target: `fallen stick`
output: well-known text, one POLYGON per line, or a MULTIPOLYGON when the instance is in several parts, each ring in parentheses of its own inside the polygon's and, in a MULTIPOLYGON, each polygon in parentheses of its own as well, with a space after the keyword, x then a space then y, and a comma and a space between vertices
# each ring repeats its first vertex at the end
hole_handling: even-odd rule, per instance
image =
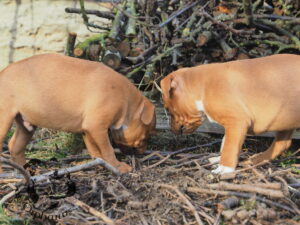
POLYGON ((282 187, 280 183, 256 183, 251 185, 254 185, 255 187, 266 188, 278 190, 281 190, 282 187))
POLYGON ((201 145, 194 146, 181 149, 175 151, 170 154, 171 156, 181 153, 189 151, 195 150, 202 147, 209 147, 213 145, 221 142, 223 140, 221 139, 216 139, 218 140, 213 141, 210 143, 205 144, 201 145))
MULTIPOLYGON (((114 14, 110 12, 94 10, 89 10, 87 9, 85 10, 86 14, 89 14, 104 18, 112 20, 115 18, 114 14)), ((67 7, 69 8, 65 8, 65 12, 68 13, 72 13, 81 14, 81 9, 75 8, 71 8, 67 7)))
POLYGON ((239 205, 240 204, 240 200, 235 196, 231 197, 230 197, 224 200, 217 204, 217 207, 219 211, 228 210, 226 209, 231 209, 239 205))
POLYGON ((142 169, 142 170, 146 170, 152 168, 153 168, 161 164, 170 158, 170 155, 168 155, 159 161, 149 166, 142 169))
POLYGON ((2 179, 0 180, 0 184, 9 183, 15 183, 23 181, 21 180, 23 179, 13 178, 10 178, 6 179, 2 179))
POLYGON ((211 16, 210 14, 203 10, 199 14, 204 16, 215 24, 216 24, 233 33, 239 35, 245 34, 249 34, 253 33, 252 31, 240 30, 235 29, 220 21, 219 21, 211 16))
POLYGON ((0 201, 0 207, 2 205, 8 200, 17 194, 18 191, 16 190, 14 190, 4 196, 2 198, 0 201))
POLYGON ((78 206, 84 210, 84 211, 89 213, 103 220, 106 224, 111 225, 115 225, 115 222, 104 214, 105 213, 100 212, 94 208, 77 199, 73 197, 69 197, 65 199, 67 200, 66 201, 74 205, 78 206))
POLYGON ((208 188, 217 189, 230 190, 248 192, 255 193, 264 195, 269 196, 275 198, 284 198, 285 196, 282 191, 271 189, 263 188, 253 184, 247 185, 249 184, 235 184, 224 182, 219 182, 221 183, 211 184, 207 185, 208 188))
POLYGON ((9 165, 10 166, 18 170, 23 176, 25 180, 26 185, 30 185, 31 184, 30 181, 30 174, 21 166, 10 160, 6 159, 2 157, 0 157, 0 165, 3 164, 9 165))
POLYGON ((203 188, 193 187, 188 187, 187 190, 189 192, 200 194, 209 194, 227 196, 234 196, 246 198, 253 198, 257 200, 265 203, 271 206, 275 206, 282 209, 286 210, 293 213, 297 213, 296 212, 294 209, 282 204, 266 199, 255 195, 256 194, 243 193, 227 191, 213 190, 203 188))
POLYGON ((0 173, 0 177, 1 181, 3 179, 23 179, 23 177, 24 176, 20 175, 10 172, 11 173, 0 173))
POLYGON ((196 1, 192 3, 187 5, 180 9, 176 12, 175 12, 171 15, 170 16, 170 17, 163 22, 159 24, 159 28, 161 28, 168 24, 169 23, 175 18, 183 13, 193 7, 199 3, 200 3, 200 1, 196 1))
POLYGON ((49 179, 49 177, 54 176, 61 176, 67 174, 76 172, 89 168, 99 165, 101 165, 105 167, 107 169, 111 171, 116 175, 119 176, 120 174, 120 172, 114 167, 107 162, 100 158, 96 158, 96 159, 92 161, 85 164, 80 165, 68 168, 64 168, 46 173, 41 175, 34 176, 30 178, 31 180, 32 181, 36 183, 39 182, 49 179))
POLYGON ((198 214, 197 210, 196 209, 191 203, 178 189, 179 188, 170 185, 164 184, 158 184, 158 187, 170 189, 176 192, 179 197, 184 201, 192 213, 193 213, 196 220, 199 225, 203 225, 203 223, 201 219, 198 214))

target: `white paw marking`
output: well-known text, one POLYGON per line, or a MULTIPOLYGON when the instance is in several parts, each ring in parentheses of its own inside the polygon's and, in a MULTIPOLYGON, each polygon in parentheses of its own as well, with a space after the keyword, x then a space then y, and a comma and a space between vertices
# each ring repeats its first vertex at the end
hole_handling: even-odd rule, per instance
POLYGON ((222 165, 218 165, 218 167, 214 170, 212 170, 212 173, 217 174, 222 174, 231 173, 235 171, 235 169, 230 167, 227 167, 222 165))
POLYGON ((205 111, 204 108, 203 102, 201 100, 197 100, 196 102, 195 100, 196 107, 198 111, 200 111, 204 112, 205 111))
POLYGON ((216 156, 218 157, 212 157, 207 160, 211 163, 218 163, 220 160, 221 156, 216 156))
POLYGON ((225 135, 222 139, 220 150, 220 154, 223 150, 225 141, 225 135))
POLYGON ((203 101, 201 100, 197 100, 196 102, 195 100, 196 107, 198 111, 204 112, 207 117, 209 121, 209 122, 214 123, 218 123, 210 117, 205 110, 203 103, 203 101))

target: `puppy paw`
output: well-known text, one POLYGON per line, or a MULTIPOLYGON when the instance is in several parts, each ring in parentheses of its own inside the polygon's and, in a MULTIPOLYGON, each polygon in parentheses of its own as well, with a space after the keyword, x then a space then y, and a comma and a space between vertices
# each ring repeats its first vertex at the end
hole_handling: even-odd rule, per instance
POLYGON ((214 170, 212 170, 212 173, 217 174, 222 174, 231 173, 235 171, 235 169, 230 167, 227 167, 222 165, 218 165, 218 167, 214 170))
POLYGON ((207 160, 211 163, 219 163, 221 158, 221 156, 216 156, 218 157, 212 157, 207 160))
POLYGON ((263 153, 260 153, 256 154, 252 156, 247 160, 243 163, 246 165, 255 165, 260 163, 266 160, 269 161, 268 157, 265 157, 267 156, 263 153))
POLYGON ((127 173, 132 171, 132 167, 125 163, 121 162, 117 167, 117 169, 118 169, 120 173, 127 173))

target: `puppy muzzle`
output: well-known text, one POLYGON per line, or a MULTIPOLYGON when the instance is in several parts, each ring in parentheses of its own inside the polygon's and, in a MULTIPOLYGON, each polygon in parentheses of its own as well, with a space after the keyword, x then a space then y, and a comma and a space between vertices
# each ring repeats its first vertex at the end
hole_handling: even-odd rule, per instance
POLYGON ((206 117, 200 117, 200 119, 191 123, 187 123, 183 124, 172 122, 171 125, 171 129, 173 133, 178 134, 188 134, 192 133, 201 125, 205 118, 206 117))

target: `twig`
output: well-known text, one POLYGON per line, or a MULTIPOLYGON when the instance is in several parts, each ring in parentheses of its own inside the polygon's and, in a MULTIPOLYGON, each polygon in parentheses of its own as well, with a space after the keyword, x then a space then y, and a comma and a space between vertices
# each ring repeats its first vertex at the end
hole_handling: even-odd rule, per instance
POLYGON ((252 8, 252 4, 251 0, 243 0, 243 6, 246 19, 246 24, 248 25, 252 25, 253 21, 252 8))
POLYGON ((161 164, 166 161, 166 160, 170 158, 170 155, 168 155, 161 160, 147 167, 143 168, 143 170, 147 170, 148 169, 153 168, 161 164))
POLYGON ((160 46, 158 45, 153 45, 153 46, 147 49, 138 56, 134 57, 126 57, 127 60, 134 64, 135 64, 141 61, 144 61, 146 57, 154 51, 160 46))
POLYGON ((209 147, 213 145, 221 142, 222 140, 223 139, 218 139, 216 140, 206 144, 194 146, 181 149, 175 151, 169 154, 172 156, 176 155, 180 153, 191 151, 201 148, 205 147, 209 147))
POLYGON ((89 22, 89 17, 87 15, 84 5, 84 0, 80 0, 80 12, 81 12, 84 23, 89 31, 94 32, 88 27, 93 27, 93 28, 105 30, 110 30, 109 28, 101 26, 99 26, 95 24, 89 22))
POLYGON ((105 213, 100 212, 94 208, 77 199, 73 197, 69 197, 65 199, 67 200, 66 201, 74 205, 78 206, 84 210, 84 211, 89 213, 103 220, 106 224, 111 225, 115 225, 115 222, 104 214, 105 213))
POLYGON ((288 211, 294 213, 296 213, 294 209, 276 202, 263 198, 260 197, 252 194, 235 192, 227 191, 212 190, 208 189, 193 187, 188 187, 187 190, 188 192, 197 193, 199 194, 200 193, 210 194, 228 196, 234 196, 246 198, 253 198, 260 201, 272 206, 276 206, 277 207, 288 211))
POLYGON ((17 174, 16 174, 12 172, 10 173, 0 173, 0 179, 23 179, 24 176, 17 174))
POLYGON ((237 191, 241 191, 255 193, 269 196, 275 198, 284 198, 285 196, 282 191, 272 189, 264 188, 251 184, 233 184, 225 182, 219 182, 221 183, 211 184, 207 185, 207 187, 214 189, 232 190, 237 191))
POLYGON ((235 173, 238 173, 246 171, 251 169, 256 168, 263 165, 270 163, 269 161, 265 160, 255 165, 251 166, 241 169, 235 171, 235 173))
POLYGON ((294 35, 288 31, 280 27, 274 23, 268 20, 262 20, 258 21, 261 22, 266 25, 270 26, 279 32, 285 35, 290 38, 293 43, 294 41, 295 47, 296 49, 300 50, 300 40, 294 35))
POLYGON ((99 165, 101 165, 105 167, 107 169, 111 171, 116 175, 119 176, 120 174, 120 172, 114 167, 107 162, 100 158, 96 158, 96 159, 92 161, 85 164, 80 165, 68 168, 64 168, 54 171, 49 172, 44 174, 31 177, 31 180, 36 183, 36 182, 40 182, 49 179, 49 177, 54 176, 61 176, 67 174, 76 172, 92 167, 99 165))
POLYGON ((0 157, 0 166, 3 162, 3 164, 6 164, 18 170, 22 174, 24 178, 26 183, 24 184, 30 186, 31 186, 32 183, 30 181, 30 174, 21 166, 15 163, 10 160, 6 159, 2 157, 0 157))
POLYGON ((275 176, 273 177, 282 183, 282 187, 284 195, 288 197, 289 196, 290 196, 288 185, 288 184, 282 177, 278 176, 275 176))
POLYGON ((170 185, 164 184, 159 184, 156 186, 160 187, 170 189, 176 192, 179 197, 183 200, 192 212, 193 213, 196 220, 199 225, 203 225, 203 223, 201 219, 198 214, 197 210, 196 209, 191 203, 185 196, 185 195, 180 192, 177 187, 175 187, 170 185))
MULTIPOLYGON (((114 15, 113 13, 104 11, 92 10, 87 10, 86 8, 85 13, 87 14, 96 15, 96 16, 108 19, 113 20, 115 16, 114 15)), ((68 13, 72 13, 81 14, 81 9, 73 8, 65 8, 65 12, 68 13)))
POLYGON ((237 30, 235 29, 230 27, 226 24, 222 22, 217 20, 211 16, 211 15, 206 12, 206 11, 203 10, 199 13, 204 16, 208 19, 212 21, 213 23, 218 25, 224 28, 224 29, 229 31, 235 34, 239 34, 237 35, 244 34, 251 34, 252 32, 253 31, 237 30))
POLYGON ((206 144, 200 145, 184 148, 171 152, 170 151, 164 152, 153 152, 149 155, 146 156, 139 161, 143 161, 141 162, 148 160, 161 159, 165 156, 170 155, 170 156, 174 156, 178 154, 195 150, 201 148, 205 147, 209 147, 213 145, 221 142, 222 140, 223 139, 218 139, 216 140, 206 144))
POLYGON ((300 18, 293 17, 287 16, 283 16, 271 14, 256 14, 254 15, 253 15, 255 19, 276 19, 285 20, 292 21, 296 23, 300 23, 300 18))
POLYGON ((7 183, 15 183, 20 182, 23 180, 21 179, 15 178, 12 178, 8 179, 2 179, 0 180, 0 184, 7 183))
POLYGON ((169 23, 175 18, 183 13, 196 5, 202 1, 196 1, 188 5, 173 13, 172 12, 172 16, 171 14, 168 19, 167 19, 163 22, 159 24, 160 29, 161 28, 163 27, 169 23))
POLYGON ((11 191, 11 192, 7 194, 3 197, 2 198, 0 201, 0 207, 2 205, 8 200, 12 197, 16 195, 18 191, 16 190, 15 190, 11 191))

